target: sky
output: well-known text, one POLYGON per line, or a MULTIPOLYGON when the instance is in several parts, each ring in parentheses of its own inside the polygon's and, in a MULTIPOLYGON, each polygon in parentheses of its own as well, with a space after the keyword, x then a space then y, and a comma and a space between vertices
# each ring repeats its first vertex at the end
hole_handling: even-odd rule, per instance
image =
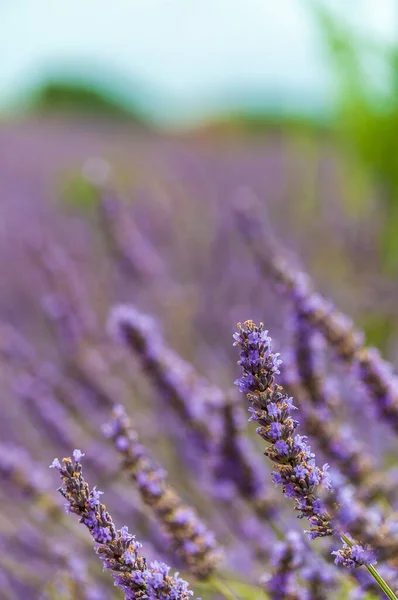
MULTIPOLYGON (((92 79, 102 85, 111 86, 127 98, 133 88, 145 91, 147 107, 161 118, 183 118, 204 114, 220 105, 239 103, 242 96, 266 91, 283 103, 321 107, 330 95, 331 81, 320 37, 307 0, 169 0, 29 0, 0 0, 0 110, 12 110, 15 98, 47 76, 62 72, 68 72, 83 79, 92 79)), ((398 27, 396 0, 324 0, 353 24, 379 39, 392 39, 398 27)))

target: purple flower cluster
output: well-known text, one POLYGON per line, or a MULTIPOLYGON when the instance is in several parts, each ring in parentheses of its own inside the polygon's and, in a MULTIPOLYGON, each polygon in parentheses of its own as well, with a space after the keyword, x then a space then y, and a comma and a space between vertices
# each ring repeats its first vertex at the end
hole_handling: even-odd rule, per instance
MULTIPOLYGON (((243 371, 242 377, 235 382, 241 391, 246 393, 250 404, 251 420, 258 423, 257 433, 269 444, 264 453, 277 465, 277 470, 273 472, 273 479, 276 484, 282 485, 284 495, 294 499, 300 517, 306 517, 310 522, 309 539, 338 534, 342 524, 346 524, 347 520, 340 517, 338 522, 332 524, 331 517, 317 494, 320 485, 330 492, 331 486, 327 465, 320 469, 315 465, 315 458, 303 437, 294 433, 299 423, 292 419, 293 400, 286 395, 281 386, 276 383, 275 376, 279 374, 280 359, 272 351, 271 341, 261 322, 259 328, 251 321, 246 321, 243 326, 238 323, 238 331, 234 335, 234 345, 239 345, 241 349, 239 364, 243 371)), ((369 566, 374 556, 373 551, 350 540, 344 533, 341 538, 345 541, 343 548, 335 552, 337 564, 349 567, 369 566)), ((378 541, 377 534, 369 521, 368 512, 361 512, 356 502, 355 509, 359 511, 359 518, 362 525, 370 526, 372 530, 370 536, 374 540, 378 541)), ((327 502, 333 506, 330 495, 327 502)))
POLYGON ((238 332, 234 334, 235 345, 239 345, 241 350, 239 363, 244 374, 235 382, 241 392, 246 393, 250 404, 251 420, 258 423, 257 433, 269 444, 265 453, 277 467, 272 476, 274 483, 281 485, 285 496, 294 499, 300 517, 306 517, 310 522, 310 539, 332 535, 331 520, 316 492, 321 485, 328 490, 332 488, 327 464, 321 469, 316 466, 314 456, 306 442, 306 437, 295 433, 298 423, 292 418, 291 413, 294 409, 293 402, 276 382, 275 377, 279 372, 280 361, 277 354, 273 353, 270 339, 262 324, 258 327, 251 321, 246 321, 244 325, 238 324, 238 332))
POLYGON ((114 408, 111 421, 104 426, 105 435, 113 440, 116 448, 123 458, 123 468, 131 477, 138 488, 144 503, 150 507, 159 520, 171 541, 174 550, 193 574, 200 578, 207 578, 217 567, 220 561, 221 553, 214 538, 214 534, 207 529, 194 510, 184 504, 177 493, 167 482, 167 474, 152 458, 146 448, 140 444, 138 434, 123 407, 119 405, 114 408))
POLYGON ((335 565, 341 565, 348 568, 355 568, 362 565, 376 564, 376 559, 375 552, 369 547, 365 547, 355 543, 351 540, 348 540, 352 543, 343 542, 343 547, 331 553, 335 556, 335 565))
POLYGON ((165 564, 155 561, 148 565, 146 559, 139 554, 142 545, 135 540, 135 536, 130 534, 125 526, 117 530, 109 513, 100 501, 102 493, 95 488, 90 489, 83 476, 81 462, 83 455, 80 450, 75 450, 72 458, 63 458, 62 463, 56 458, 50 466, 60 472, 62 483, 60 491, 67 502, 67 510, 80 517, 80 522, 87 527, 96 544, 96 551, 103 563, 104 568, 111 571, 116 586, 123 590, 126 600, 140 599, 167 600, 186 600, 194 594, 189 590, 187 582, 179 578, 177 573, 174 577, 169 575, 170 568, 165 564))

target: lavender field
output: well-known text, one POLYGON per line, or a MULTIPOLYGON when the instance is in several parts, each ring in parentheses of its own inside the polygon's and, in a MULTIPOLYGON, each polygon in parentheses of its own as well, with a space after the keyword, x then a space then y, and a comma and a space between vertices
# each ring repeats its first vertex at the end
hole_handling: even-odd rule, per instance
POLYGON ((183 135, 158 133, 125 122, 50 117, 3 123, 0 128, 0 243, 1 253, 0 322, 1 408, 0 431, 0 599, 90 600, 191 598, 239 600, 396 598, 398 587, 398 465, 396 447, 398 428, 398 316, 396 276, 385 267, 381 243, 384 224, 377 188, 353 178, 350 166, 328 135, 272 128, 260 135, 211 129, 183 135))

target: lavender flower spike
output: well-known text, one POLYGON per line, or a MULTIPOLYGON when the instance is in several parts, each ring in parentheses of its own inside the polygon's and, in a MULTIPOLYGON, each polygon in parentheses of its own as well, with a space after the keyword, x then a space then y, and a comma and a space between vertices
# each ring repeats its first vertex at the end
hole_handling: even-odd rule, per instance
POLYGON ((342 565, 348 568, 354 568, 358 566, 374 564, 376 563, 376 558, 375 554, 371 548, 357 544, 349 538, 346 539, 353 543, 349 544, 345 541, 343 541, 343 548, 331 553, 335 556, 335 565, 342 565))
POLYGON ((246 321, 243 326, 238 322, 238 332, 234 333, 235 345, 240 345, 242 349, 239 363, 244 371, 242 377, 235 382, 242 392, 246 392, 250 405, 251 419, 260 423, 257 432, 269 445, 264 453, 276 464, 277 469, 273 474, 273 479, 276 484, 281 484, 285 496, 294 499, 300 518, 306 517, 310 523, 309 539, 337 534, 344 541, 344 546, 336 554, 337 563, 348 567, 364 565, 386 595, 390 600, 397 600, 396 596, 371 563, 372 557, 371 551, 358 544, 345 534, 340 533, 332 527, 331 518, 325 510, 320 499, 316 494, 321 485, 327 489, 331 490, 331 483, 327 464, 321 469, 316 466, 314 456, 311 452, 304 436, 293 435, 298 423, 291 418, 291 410, 295 408, 292 403, 292 399, 285 394, 282 387, 275 382, 275 375, 279 374, 280 356, 272 352, 271 340, 261 322, 259 328, 251 321, 246 321))
POLYGON ((275 381, 275 375, 279 373, 280 361, 277 354, 272 353, 271 341, 261 323, 258 328, 252 321, 246 321, 244 325, 238 324, 239 331, 234 334, 235 345, 241 345, 240 364, 243 370, 243 376, 235 382, 241 391, 246 393, 250 404, 251 419, 259 424, 257 432, 270 445, 264 453, 276 464, 276 469, 273 473, 273 482, 282 485, 284 496, 294 499, 300 518, 306 517, 310 523, 310 538, 329 536, 333 533, 330 516, 325 512, 316 490, 322 485, 327 489, 332 488, 327 464, 322 469, 316 466, 314 458, 304 436, 294 434, 298 424, 291 416, 291 412, 294 408, 292 401, 275 381))
POLYGON ((96 551, 104 564, 104 569, 109 569, 112 573, 116 586, 124 591, 125 600, 143 599, 160 600, 188 600, 194 593, 188 589, 188 583, 180 578, 176 572, 174 577, 169 575, 169 566, 156 561, 148 565, 146 559, 139 554, 141 544, 135 540, 135 536, 131 535, 126 527, 117 530, 110 515, 100 500, 101 493, 94 488, 90 489, 83 476, 81 462, 83 454, 76 449, 73 453, 73 461, 70 457, 62 459, 62 464, 56 458, 50 466, 59 471, 62 480, 62 484, 59 490, 66 500, 68 511, 80 516, 80 522, 87 527, 96 544, 96 551))
POLYGON ((124 407, 120 405, 114 408, 111 422, 104 426, 104 433, 113 440, 116 448, 123 457, 123 467, 130 475, 137 487, 145 504, 149 506, 162 524, 165 531, 172 542, 173 549, 195 576, 203 579, 209 577, 214 571, 220 562, 221 554, 213 535, 203 523, 193 509, 183 504, 177 492, 168 485, 166 472, 154 461, 147 450, 139 443, 138 434, 126 413, 124 407))

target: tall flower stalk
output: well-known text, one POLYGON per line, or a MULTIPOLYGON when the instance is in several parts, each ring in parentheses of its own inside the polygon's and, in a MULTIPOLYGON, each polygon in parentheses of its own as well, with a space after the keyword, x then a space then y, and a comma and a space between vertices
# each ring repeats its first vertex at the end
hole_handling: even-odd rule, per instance
POLYGON ((197 577, 201 579, 208 578, 220 564, 221 552, 215 540, 214 535, 199 518, 195 511, 183 503, 178 494, 167 482, 167 474, 152 458, 146 448, 140 443, 138 434, 126 413, 124 407, 119 405, 114 407, 112 418, 103 428, 106 436, 112 439, 117 450, 123 458, 123 468, 133 480, 139 491, 144 503, 150 507, 162 525, 171 542, 173 549, 189 570, 197 577))
POLYGON ((170 568, 165 564, 155 561, 149 565, 144 557, 139 552, 142 546, 128 530, 125 526, 118 530, 113 523, 112 517, 100 501, 101 493, 96 488, 90 489, 88 483, 84 480, 81 463, 82 454, 79 450, 75 450, 72 458, 64 458, 61 463, 56 458, 51 466, 60 472, 62 484, 59 490, 67 502, 68 511, 75 514, 80 518, 80 522, 86 526, 95 542, 97 554, 103 562, 104 569, 110 571, 115 583, 124 593, 126 600, 151 598, 155 600, 187 600, 194 594, 189 590, 188 583, 176 575, 174 577, 169 574, 170 568))
POLYGON ((322 502, 317 494, 321 485, 326 489, 332 489, 327 463, 320 469, 316 464, 305 437, 294 433, 299 423, 292 418, 291 414, 294 409, 293 400, 284 393, 283 388, 275 383, 275 375, 279 374, 279 366, 281 362, 277 354, 272 353, 271 341, 261 323, 259 328, 252 321, 246 321, 244 325, 238 324, 239 331, 234 334, 235 344, 241 347, 240 362, 243 372, 243 376, 235 381, 240 391, 246 393, 250 404, 251 420, 258 423, 257 433, 269 444, 265 453, 277 468, 272 474, 274 483, 281 485, 284 495, 295 500, 295 508, 299 513, 300 518, 306 517, 310 523, 310 539, 332 535, 331 519, 324 509, 322 502))
MULTIPOLYGON (((295 431, 299 423, 292 418, 293 399, 288 397, 276 380, 281 362, 279 355, 272 352, 271 340, 262 323, 258 327, 251 321, 246 321, 243 326, 238 323, 238 330, 234 335, 234 345, 239 345, 241 350, 239 363, 243 372, 241 377, 235 381, 241 392, 245 392, 250 405, 251 419, 258 424, 257 433, 269 444, 264 452, 274 464, 273 481, 282 487, 283 495, 293 499, 300 518, 307 518, 310 524, 309 535, 310 539, 329 536, 338 533, 334 528, 334 524, 320 497, 321 488, 331 491, 331 483, 327 464, 320 468, 315 464, 315 457, 307 443, 306 437, 299 435, 295 431)), ((351 540, 346 534, 341 534, 345 546, 335 552, 335 563, 350 567, 365 565, 368 570, 388 597, 395 600, 396 596, 380 576, 372 564, 373 552, 351 540)))

